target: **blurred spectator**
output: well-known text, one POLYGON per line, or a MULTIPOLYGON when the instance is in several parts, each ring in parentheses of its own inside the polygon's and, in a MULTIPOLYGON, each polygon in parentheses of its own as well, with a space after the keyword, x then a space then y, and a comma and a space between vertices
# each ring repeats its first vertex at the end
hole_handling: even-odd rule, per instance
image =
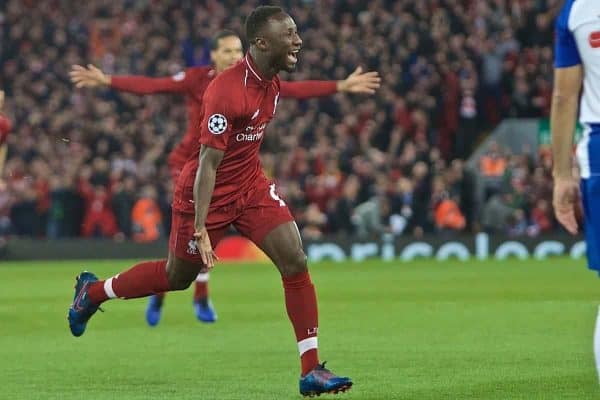
POLYGON ((354 210, 352 217, 352 221, 355 226, 356 237, 362 240, 375 238, 384 233, 385 226, 382 220, 385 214, 387 203, 386 197, 376 196, 363 203, 359 204, 354 210))
POLYGON ((535 204, 531 212, 532 230, 530 234, 546 233, 550 231, 553 227, 553 221, 552 212, 549 201, 544 199, 538 199, 535 204))
POLYGON ((431 177, 429 174, 429 168, 425 162, 417 162, 414 166, 411 178, 414 184, 413 199, 413 216, 409 225, 415 236, 420 236, 426 231, 430 231, 432 226, 430 216, 429 201, 431 197, 431 177))
POLYGON ((48 237, 54 239, 79 236, 83 218, 83 199, 75 188, 74 178, 66 177, 53 176, 50 180, 50 206, 48 219, 47 232, 48 237))
POLYGON ((472 76, 470 79, 463 80, 459 106, 459 117, 458 128, 455 143, 455 147, 454 156, 459 158, 466 159, 472 151, 475 144, 482 125, 480 118, 480 106, 481 102, 476 100, 476 84, 475 80, 472 76))
POLYGON ((487 201, 482 211, 482 226, 486 232, 503 233, 507 232, 508 228, 509 219, 515 210, 509 206, 508 203, 510 195, 506 194, 495 194, 487 201))
POLYGON ((398 235, 403 233, 411 220, 413 216, 413 201, 414 197, 412 181, 406 178, 400 178, 397 182, 391 197, 391 208, 390 227, 392 233, 398 235))
POLYGON ((466 225, 466 221, 459 208, 457 202, 452 199, 443 199, 435 206, 434 213, 436 228, 442 231, 448 230, 449 231, 460 231, 464 229, 466 225))
POLYGON ((508 223, 508 230, 506 233, 511 236, 521 236, 527 233, 528 225, 525 213, 522 209, 517 209, 509 216, 508 223))
POLYGON ((140 197, 133 207, 131 216, 132 222, 133 240, 137 242, 151 242, 156 240, 163 236, 162 229, 162 220, 161 211, 157 201, 158 195, 155 188, 151 185, 147 185, 142 188, 140 197))
POLYGON ((304 216, 303 227, 301 232, 303 236, 307 239, 317 240, 321 238, 323 234, 323 228, 327 222, 327 216, 320 209, 316 203, 312 203, 307 206, 304 216))
POLYGON ((434 178, 432 188, 432 201, 433 217, 436 230, 441 233, 448 232, 455 232, 463 230, 466 225, 466 221, 457 203, 450 195, 448 191, 443 177, 438 176, 434 178))
POLYGON ((132 210, 133 210, 136 198, 136 182, 134 176, 126 176, 123 180, 116 184, 114 190, 115 194, 112 198, 112 207, 116 216, 119 229, 126 237, 131 237, 132 233, 132 225, 134 222, 132 216, 132 210))
POLYGON ((352 217, 353 211, 357 204, 359 188, 359 180, 355 175, 351 175, 346 180, 343 186, 341 197, 337 200, 330 201, 328 208, 328 220, 330 232, 335 233, 344 233, 350 235, 354 233, 355 226, 352 222, 352 217))
POLYGON ((491 143, 487 152, 480 159, 480 163, 481 173, 484 177, 495 178, 502 177, 506 171, 507 165, 507 161, 505 157, 501 154, 500 146, 496 143, 491 143))
POLYGON ((502 186, 502 180, 507 170, 508 162, 507 158, 503 155, 499 145, 496 142, 491 143, 487 152, 479 160, 480 173, 483 178, 484 182, 485 199, 488 199, 495 194, 499 192, 502 186))
POLYGON ((112 237, 118 233, 118 228, 114 214, 111 205, 111 189, 101 184, 92 185, 88 177, 83 173, 79 183, 79 194, 83 197, 85 205, 85 210, 81 232, 84 237, 112 237))

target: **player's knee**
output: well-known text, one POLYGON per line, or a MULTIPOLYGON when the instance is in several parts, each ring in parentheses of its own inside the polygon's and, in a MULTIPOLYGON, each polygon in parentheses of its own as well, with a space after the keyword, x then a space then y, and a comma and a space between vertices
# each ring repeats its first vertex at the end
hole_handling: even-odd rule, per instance
POLYGON ((193 280, 189 280, 184 278, 178 277, 174 277, 169 279, 170 289, 174 291, 183 290, 187 289, 191 284, 193 280))
POLYGON ((194 278, 190 279, 186 274, 182 274, 176 270, 168 271, 167 275, 169 282, 169 286, 171 290, 184 290, 188 288, 192 282, 194 278))
POLYGON ((286 259, 285 266, 282 271, 282 274, 286 276, 290 276, 298 274, 303 272, 307 270, 307 258, 303 250, 300 248, 294 252, 286 259))
POLYGON ((167 276, 169 283, 170 290, 176 291, 177 290, 184 290, 188 288, 194 280, 197 275, 197 270, 191 269, 184 265, 180 265, 176 259, 175 260, 170 258, 167 263, 167 276))

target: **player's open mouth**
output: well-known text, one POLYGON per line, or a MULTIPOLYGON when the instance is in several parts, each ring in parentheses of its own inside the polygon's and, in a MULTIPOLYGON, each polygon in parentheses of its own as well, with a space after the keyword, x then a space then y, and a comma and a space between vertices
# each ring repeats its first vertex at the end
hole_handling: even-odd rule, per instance
POLYGON ((298 50, 295 50, 288 52, 287 57, 287 61, 291 64, 296 64, 298 60, 297 56, 300 49, 296 49, 298 50))

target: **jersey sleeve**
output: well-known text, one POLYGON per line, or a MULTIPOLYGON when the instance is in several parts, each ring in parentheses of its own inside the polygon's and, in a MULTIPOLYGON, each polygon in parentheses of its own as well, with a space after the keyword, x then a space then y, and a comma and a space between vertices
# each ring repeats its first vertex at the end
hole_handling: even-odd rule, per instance
POLYGON ((306 80, 308 81, 295 81, 297 82, 280 81, 280 92, 282 98, 291 98, 302 99, 327 96, 337 93, 337 81, 332 81, 306 80))
POLYGON ((125 76, 111 76, 111 87, 117 90, 143 95, 144 94, 167 93, 182 93, 188 91, 191 85, 191 71, 187 70, 178 73, 170 77, 165 77, 155 78, 137 75, 125 76))
POLYGON ((203 98, 203 116, 199 126, 200 134, 200 143, 209 147, 224 151, 227 149, 228 142, 233 130, 233 122, 239 115, 238 108, 232 100, 232 95, 222 95, 231 93, 231 88, 228 87, 222 79, 218 81, 213 81, 208 87, 203 98))
POLYGON ((571 9, 573 5, 573 0, 567 0, 556 21, 555 30, 555 46, 554 63, 556 68, 562 68, 571 67, 582 63, 575 38, 572 31, 569 28, 569 18, 571 9))

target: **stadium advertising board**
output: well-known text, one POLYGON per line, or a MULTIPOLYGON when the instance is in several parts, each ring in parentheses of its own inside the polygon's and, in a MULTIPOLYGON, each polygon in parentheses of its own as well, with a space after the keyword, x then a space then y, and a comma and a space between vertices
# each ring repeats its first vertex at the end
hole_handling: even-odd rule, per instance
POLYGON ((553 256, 566 256, 577 259, 585 256, 585 244, 580 238, 567 236, 551 236, 532 238, 511 238, 480 233, 474 236, 454 237, 448 239, 432 236, 426 237, 421 240, 406 238, 395 238, 388 236, 379 241, 372 241, 356 242, 349 239, 341 240, 324 240, 317 242, 308 242, 305 246, 309 260, 314 261, 330 260, 335 261, 362 261, 369 258, 378 258, 389 261, 395 260, 410 261, 419 258, 434 258, 441 261, 451 259, 467 260, 472 258, 481 259, 496 259, 501 260, 509 258, 528 259, 528 258, 543 259, 553 256))
MULTIPOLYGON (((457 236, 448 238, 432 235, 420 239, 386 236, 379 240, 357 241, 352 238, 325 237, 317 241, 305 240, 305 250, 311 262, 326 260, 337 261, 361 261, 371 258, 378 258, 387 261, 409 261, 420 258, 433 258, 441 261, 449 259, 500 259, 513 258, 526 259, 530 258, 543 259, 553 256, 567 256, 575 259, 585 257, 585 243, 578 237, 563 235, 544 236, 533 238, 514 238, 481 233, 476 235, 457 236)), ((103 259, 148 258, 162 257, 168 243, 160 241, 148 244, 139 244, 131 242, 116 242, 105 240, 70 239, 51 241, 23 240, 11 240, 0 252, 0 260, 103 259)), ((226 237, 215 250, 221 261, 256 262, 268 261, 267 257, 253 244, 245 238, 236 235, 226 237)))

